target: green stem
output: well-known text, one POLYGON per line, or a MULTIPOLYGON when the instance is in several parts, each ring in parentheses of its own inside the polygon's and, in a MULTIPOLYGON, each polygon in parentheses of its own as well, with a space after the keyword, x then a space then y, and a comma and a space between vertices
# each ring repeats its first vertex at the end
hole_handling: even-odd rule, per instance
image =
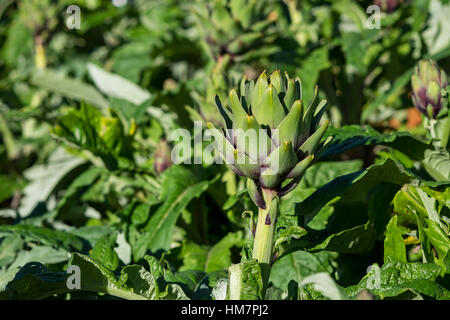
POLYGON ((259 262, 261 268, 264 291, 263 289, 263 296, 268 284, 270 274, 271 264, 273 256, 273 246, 279 200, 274 190, 262 189, 263 195, 266 205, 266 209, 259 208, 257 225, 255 235, 253 251, 253 258, 259 262))
POLYGON ((436 125, 437 121, 434 119, 430 119, 429 122, 429 128, 431 135, 433 139, 437 139, 438 138, 436 132, 436 125))
POLYGON ((450 136, 450 112, 446 119, 441 120, 442 126, 440 133, 441 147, 445 149, 447 148, 448 143, 450 136))

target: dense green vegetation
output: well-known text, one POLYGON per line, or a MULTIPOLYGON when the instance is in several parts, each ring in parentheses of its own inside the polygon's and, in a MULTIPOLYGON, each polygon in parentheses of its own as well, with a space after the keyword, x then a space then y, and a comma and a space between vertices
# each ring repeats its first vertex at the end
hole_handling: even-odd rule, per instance
POLYGON ((123 1, 89 0, 2 0, 0 10, 0 299, 286 299, 450 299, 450 122, 448 77, 450 70, 450 1, 446 0, 387 1, 325 0, 145 0, 123 1), (225 129, 262 129, 270 155, 261 153, 260 147, 225 129), (250 159, 249 146, 258 146, 256 164, 230 165, 208 162, 203 155, 215 145, 215 159, 250 159), (188 148, 180 152, 180 133, 188 134, 188 148), (215 128, 212 140, 202 139, 208 131, 215 128))

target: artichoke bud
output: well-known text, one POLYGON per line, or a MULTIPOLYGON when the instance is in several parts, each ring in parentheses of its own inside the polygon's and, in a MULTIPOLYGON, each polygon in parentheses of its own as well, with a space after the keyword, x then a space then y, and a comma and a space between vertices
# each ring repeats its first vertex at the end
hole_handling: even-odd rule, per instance
POLYGON ((284 182, 288 181, 294 185, 298 184, 306 169, 311 166, 326 144, 321 142, 330 121, 320 121, 325 109, 326 101, 320 101, 317 96, 318 92, 317 88, 312 102, 306 109, 302 101, 302 91, 300 78, 292 79, 287 74, 282 75, 278 70, 268 76, 264 71, 256 81, 248 80, 244 77, 240 84, 239 90, 232 89, 224 102, 216 95, 216 105, 223 119, 224 130, 220 131, 209 122, 208 127, 214 131, 213 135, 215 140, 217 153, 235 173, 248 178, 247 187, 251 198, 257 206, 264 208, 265 204, 261 192, 262 188, 280 191, 284 182))
POLYGON ((444 70, 440 69, 436 62, 430 58, 426 60, 421 60, 416 67, 414 73, 411 78, 412 94, 413 103, 418 110, 429 118, 436 118, 440 111, 443 105, 443 100, 441 94, 441 90, 447 87, 448 83, 446 74, 444 70))
POLYGON ((160 174, 172 165, 171 154, 171 148, 169 144, 166 140, 161 140, 158 144, 154 159, 154 163, 153 165, 154 171, 158 174, 160 174))
POLYGON ((399 4, 402 1, 398 0, 375 0, 374 3, 376 5, 383 11, 389 13, 393 12, 399 4))

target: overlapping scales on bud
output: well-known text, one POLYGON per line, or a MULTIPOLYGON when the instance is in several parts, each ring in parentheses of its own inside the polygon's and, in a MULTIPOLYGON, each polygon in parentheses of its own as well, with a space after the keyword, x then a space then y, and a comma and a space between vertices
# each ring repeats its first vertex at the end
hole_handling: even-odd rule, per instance
POLYGON ((314 98, 309 107, 305 108, 302 99, 302 86, 299 78, 291 79, 286 73, 283 77, 279 71, 275 71, 268 78, 264 71, 256 81, 243 78, 238 91, 232 89, 226 102, 216 96, 216 103, 223 120, 225 129, 221 131, 215 129, 214 124, 208 123, 208 127, 212 130, 215 140, 218 154, 230 167, 237 174, 248 178, 248 187, 251 197, 258 206, 264 208, 265 205, 261 193, 261 188, 276 190, 281 195, 285 194, 298 184, 306 169, 310 167, 318 154, 331 139, 321 142, 323 136, 329 124, 328 120, 321 123, 321 119, 326 107, 326 101, 318 99, 316 86, 314 98))
POLYGON ((216 60, 220 57, 228 54, 235 61, 241 62, 263 56, 267 56, 278 50, 271 44, 275 38, 273 30, 274 22, 277 16, 274 11, 269 11, 272 6, 268 5, 268 0, 202 0, 197 2, 193 8, 197 21, 197 26, 204 40, 204 43, 211 56, 216 60))
POLYGON ((447 87, 448 83, 446 74, 444 70, 440 69, 435 61, 431 59, 420 60, 411 79, 412 89, 412 98, 416 108, 425 115, 431 118, 436 118, 443 105, 441 90, 447 87))

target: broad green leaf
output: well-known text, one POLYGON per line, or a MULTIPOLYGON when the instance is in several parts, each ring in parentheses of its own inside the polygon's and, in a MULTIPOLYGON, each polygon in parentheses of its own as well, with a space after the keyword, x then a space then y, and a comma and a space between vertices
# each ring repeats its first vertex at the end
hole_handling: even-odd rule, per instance
POLYGON ((329 59, 329 51, 325 46, 321 46, 310 53, 307 58, 302 61, 302 64, 298 74, 300 75, 302 83, 302 100, 305 106, 309 105, 313 98, 314 90, 314 86, 316 85, 320 72, 330 67, 331 65, 329 59))
POLYGON ((62 231, 58 230, 52 230, 48 228, 33 226, 34 225, 17 224, 15 225, 4 225, 0 226, 0 235, 5 234, 14 234, 23 237, 25 241, 34 241, 46 245, 51 245, 63 248, 68 251, 74 250, 81 251, 83 248, 83 241, 78 237, 67 232, 62 231))
POLYGON ((398 216, 393 216, 389 222, 386 229, 386 236, 384 242, 384 263, 390 260, 392 261, 407 262, 406 255, 406 250, 402 235, 402 230, 397 226, 398 216))
POLYGON ((86 256, 74 253, 69 264, 80 268, 80 288, 69 289, 67 284, 73 280, 67 272, 53 272, 48 270, 44 265, 34 262, 26 264, 16 275, 12 281, 6 286, 6 291, 2 293, 2 297, 7 297, 11 299, 44 299, 56 294, 61 294, 76 291, 84 291, 109 294, 120 298, 136 300, 179 299, 188 299, 179 285, 174 283, 165 284, 164 290, 160 290, 157 281, 161 274, 154 274, 152 270, 148 271, 139 265, 131 265, 127 266, 122 269, 118 279, 113 272, 86 256))
POLYGON ((143 256, 148 248, 153 251, 160 249, 169 249, 175 224, 180 213, 188 204, 193 199, 197 197, 207 189, 211 181, 200 181, 187 169, 180 166, 173 166, 164 172, 161 187, 161 195, 164 199, 164 203, 160 206, 152 216, 143 231, 144 232, 139 239, 134 252, 135 258, 143 256))
POLYGON ((320 292, 322 295, 331 300, 344 300, 348 299, 345 293, 336 283, 327 272, 318 273, 311 275, 307 276, 300 284, 301 286, 305 286, 309 284, 313 284, 314 290, 320 292))
POLYGON ((307 234, 307 230, 299 226, 288 226, 284 228, 283 228, 277 232, 276 239, 274 245, 274 250, 278 250, 282 253, 282 249, 281 246, 286 243, 289 244, 289 242, 293 239, 298 239, 307 234))
POLYGON ((450 181, 450 154, 446 150, 440 149, 442 150, 427 150, 425 153, 425 157, 422 162, 426 170, 431 177, 438 181, 450 181))
POLYGON ((93 64, 88 64, 88 70, 94 82, 99 89, 105 94, 112 97, 126 100, 136 105, 140 105, 147 100, 152 96, 145 90, 128 80, 118 75, 110 73, 100 68, 93 64))
POLYGON ((116 270, 119 265, 119 259, 117 253, 113 250, 117 239, 117 234, 109 234, 100 238, 96 243, 92 250, 90 257, 104 265, 107 268, 111 270, 116 270))
POLYGON ((238 264, 232 264, 229 269, 229 300, 258 300, 262 299, 263 283, 261 273, 261 269, 257 261, 253 259, 244 261, 238 264))
POLYGON ((68 261, 70 257, 70 253, 66 250, 61 248, 54 248, 50 246, 36 246, 28 250, 23 250, 18 253, 14 261, 8 268, 9 270, 24 266, 25 265, 30 262, 37 261, 44 264, 50 265, 68 261))
POLYGON ((6 266, 13 262, 16 256, 18 250, 22 248, 23 243, 22 239, 18 236, 16 235, 11 235, 13 236, 8 236, 3 238, 0 243, 0 266, 6 266))
POLYGON ((61 117, 52 132, 72 144, 89 151, 101 158, 107 167, 111 169, 115 169, 121 159, 131 159, 132 155, 129 151, 128 141, 121 121, 116 115, 110 116, 103 116, 101 112, 90 105, 82 104, 80 110, 72 110, 67 114, 61 117))
POLYGON ((340 199, 352 201, 362 200, 366 199, 368 192, 377 185, 382 182, 387 182, 399 186, 415 181, 415 178, 396 162, 388 158, 383 164, 376 164, 371 166, 365 170, 341 176, 321 187, 305 200, 296 204, 295 211, 297 215, 304 215, 306 223, 312 219, 320 210, 321 208, 333 199, 340 199))
POLYGON ((293 280, 299 285, 307 276, 321 272, 332 273, 332 267, 329 261, 329 254, 324 251, 316 253, 311 253, 304 251, 295 251, 284 256, 274 262, 271 272, 269 281, 273 283, 277 287, 283 290, 287 290, 289 282, 293 280))
POLYGON ((157 285, 155 277, 148 271, 142 266, 134 265, 130 265, 123 268, 119 279, 120 284, 129 288, 135 293, 148 299, 153 300, 157 300, 159 293, 159 289, 157 285))
POLYGON ((355 253, 369 251, 373 247, 376 236, 375 230, 367 224, 366 225, 362 225, 333 234, 329 236, 323 241, 316 245, 311 248, 311 250, 322 250, 333 251, 343 253, 355 253))
POLYGON ((321 161, 316 163, 307 170, 302 180, 309 187, 313 187, 317 188, 322 186, 328 183, 334 179, 347 174, 353 173, 362 169, 362 161, 358 159, 354 160, 340 161, 321 161))
POLYGON ((409 133, 407 132, 395 132, 388 134, 382 134, 375 130, 369 126, 362 127, 358 125, 349 125, 338 129, 333 127, 329 127, 323 139, 325 139, 329 136, 333 136, 333 141, 321 155, 322 159, 330 157, 354 148, 369 145, 376 145, 381 144, 399 150, 413 159, 418 160, 422 160, 424 156, 425 150, 433 148, 432 146, 425 142, 418 139, 409 133))
POLYGON ((164 272, 164 281, 168 284, 176 284, 181 287, 188 296, 192 296, 192 295, 205 277, 205 273, 201 271, 197 270, 185 270, 187 271, 176 272, 176 273, 168 271, 164 272))
POLYGON ((234 246, 241 246, 243 237, 241 232, 234 233, 230 233, 227 235, 216 244, 208 250, 208 251, 205 263, 205 272, 209 272, 221 270, 226 269, 231 263, 231 253, 230 249, 234 246))
POLYGON ((24 195, 20 203, 19 212, 21 217, 27 217, 40 202, 46 202, 60 181, 72 171, 82 164, 84 161, 68 153, 63 148, 57 148, 51 155, 46 163, 33 166, 25 171, 24 176, 30 181, 24 189, 23 191, 24 195))
POLYGON ((31 79, 31 83, 34 85, 71 99, 74 99, 78 101, 84 101, 99 108, 107 108, 109 104, 108 102, 94 87, 79 80, 64 76, 50 69, 39 70, 34 73, 31 79))
POLYGON ((416 263, 386 262, 381 269, 377 264, 372 265, 367 275, 362 279, 358 285, 353 286, 346 288, 346 293, 353 298, 361 289, 366 289, 383 299, 389 297, 395 297, 410 291, 415 292, 430 298, 441 299, 448 299, 450 292, 435 282, 439 274, 441 269, 438 265, 429 263, 416 263))
POLYGON ((417 225, 418 233, 418 237, 421 244, 424 262, 436 262, 442 269, 442 273, 445 273, 447 268, 444 262, 450 250, 450 239, 448 233, 448 228, 443 221, 440 220, 439 214, 436 210, 436 201, 425 193, 420 187, 410 186, 405 186, 397 193, 393 201, 394 205, 394 210, 399 213, 399 221, 406 225, 417 225), (437 255, 432 251, 433 247, 436 251, 437 255))

